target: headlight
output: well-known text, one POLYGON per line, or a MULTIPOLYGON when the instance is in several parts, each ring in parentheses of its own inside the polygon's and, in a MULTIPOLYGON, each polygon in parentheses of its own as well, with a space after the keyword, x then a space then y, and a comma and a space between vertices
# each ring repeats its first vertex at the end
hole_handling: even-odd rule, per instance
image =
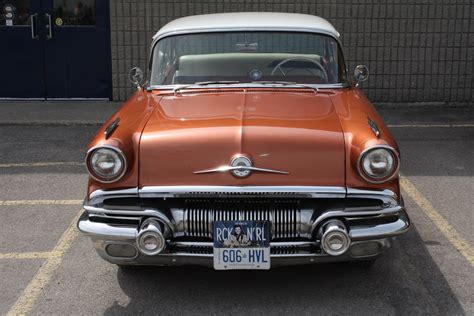
POLYGON ((373 183, 381 183, 391 180, 396 174, 399 167, 399 160, 398 156, 392 148, 388 147, 379 147, 378 146, 367 149, 360 155, 358 165, 360 175, 366 180, 373 183))
POLYGON ((122 152, 117 148, 106 146, 100 146, 90 150, 87 156, 87 168, 92 178, 100 182, 109 183, 119 180, 124 174, 126 170, 126 161, 122 152))

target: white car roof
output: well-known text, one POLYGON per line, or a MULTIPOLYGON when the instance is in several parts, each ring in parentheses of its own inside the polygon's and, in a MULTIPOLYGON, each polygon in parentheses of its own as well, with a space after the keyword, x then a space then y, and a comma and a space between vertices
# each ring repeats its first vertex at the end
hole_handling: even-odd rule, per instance
POLYGON ((190 16, 177 19, 170 22, 161 28, 153 37, 154 42, 163 37, 171 35, 180 34, 206 32, 229 31, 245 31, 249 30, 272 31, 297 31, 319 33, 330 35, 338 39, 340 35, 333 26, 326 20, 317 16, 304 14, 286 13, 260 12, 244 12, 240 13, 224 13, 200 15, 190 16))

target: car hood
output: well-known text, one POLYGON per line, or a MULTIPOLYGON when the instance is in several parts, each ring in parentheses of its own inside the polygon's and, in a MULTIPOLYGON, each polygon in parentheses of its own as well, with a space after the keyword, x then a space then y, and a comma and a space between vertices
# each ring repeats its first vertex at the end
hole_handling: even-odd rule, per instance
POLYGON ((327 94, 304 91, 298 92, 287 92, 283 91, 274 91, 198 92, 191 94, 154 96, 156 105, 143 131, 139 148, 139 187, 147 186, 196 185, 293 185, 316 186, 345 186, 345 158, 344 139, 338 116, 327 94), (240 154, 247 156, 255 167, 287 172, 288 174, 254 171, 246 178, 237 178, 229 171, 220 171, 205 173, 196 172, 229 165, 233 157, 240 154))

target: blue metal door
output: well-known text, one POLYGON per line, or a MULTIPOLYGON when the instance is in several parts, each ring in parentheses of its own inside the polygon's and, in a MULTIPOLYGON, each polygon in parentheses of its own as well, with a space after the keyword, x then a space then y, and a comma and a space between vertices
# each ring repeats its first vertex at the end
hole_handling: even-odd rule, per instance
POLYGON ((41 23, 42 15, 41 1, 33 0, 0 0, 0 59, 1 63, 0 88, 0 98, 45 98, 44 53, 43 43, 41 40, 41 31, 39 27, 41 23))
POLYGON ((9 60, 5 73, 11 73, 11 76, 3 76, 0 80, 0 97, 27 98, 62 99, 79 98, 110 99, 112 94, 111 79, 110 33, 109 18, 109 0, 0 0, 15 7, 14 10, 19 11, 20 6, 28 7, 29 17, 20 25, 8 25, 4 14, 4 22, 0 21, 0 40, 4 39, 12 44, 6 49, 0 50, 0 57, 2 61, 9 60))
POLYGON ((101 0, 43 0, 45 11, 45 35, 46 87, 47 98, 111 98, 111 68, 109 20, 109 1, 101 0))

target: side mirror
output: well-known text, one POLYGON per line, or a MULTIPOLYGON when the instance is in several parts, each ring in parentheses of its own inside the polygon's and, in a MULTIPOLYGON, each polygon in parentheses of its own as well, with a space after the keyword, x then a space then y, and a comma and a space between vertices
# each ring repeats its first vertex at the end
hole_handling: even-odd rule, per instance
POLYGON ((365 81, 367 80, 369 76, 369 72, 368 68, 364 65, 359 65, 355 67, 354 72, 354 77, 356 81, 357 81, 356 86, 359 86, 361 82, 365 81))
POLYGON ((143 86, 144 82, 144 74, 142 70, 138 67, 134 67, 129 71, 128 78, 130 82, 132 82, 137 89, 139 89, 143 86))

